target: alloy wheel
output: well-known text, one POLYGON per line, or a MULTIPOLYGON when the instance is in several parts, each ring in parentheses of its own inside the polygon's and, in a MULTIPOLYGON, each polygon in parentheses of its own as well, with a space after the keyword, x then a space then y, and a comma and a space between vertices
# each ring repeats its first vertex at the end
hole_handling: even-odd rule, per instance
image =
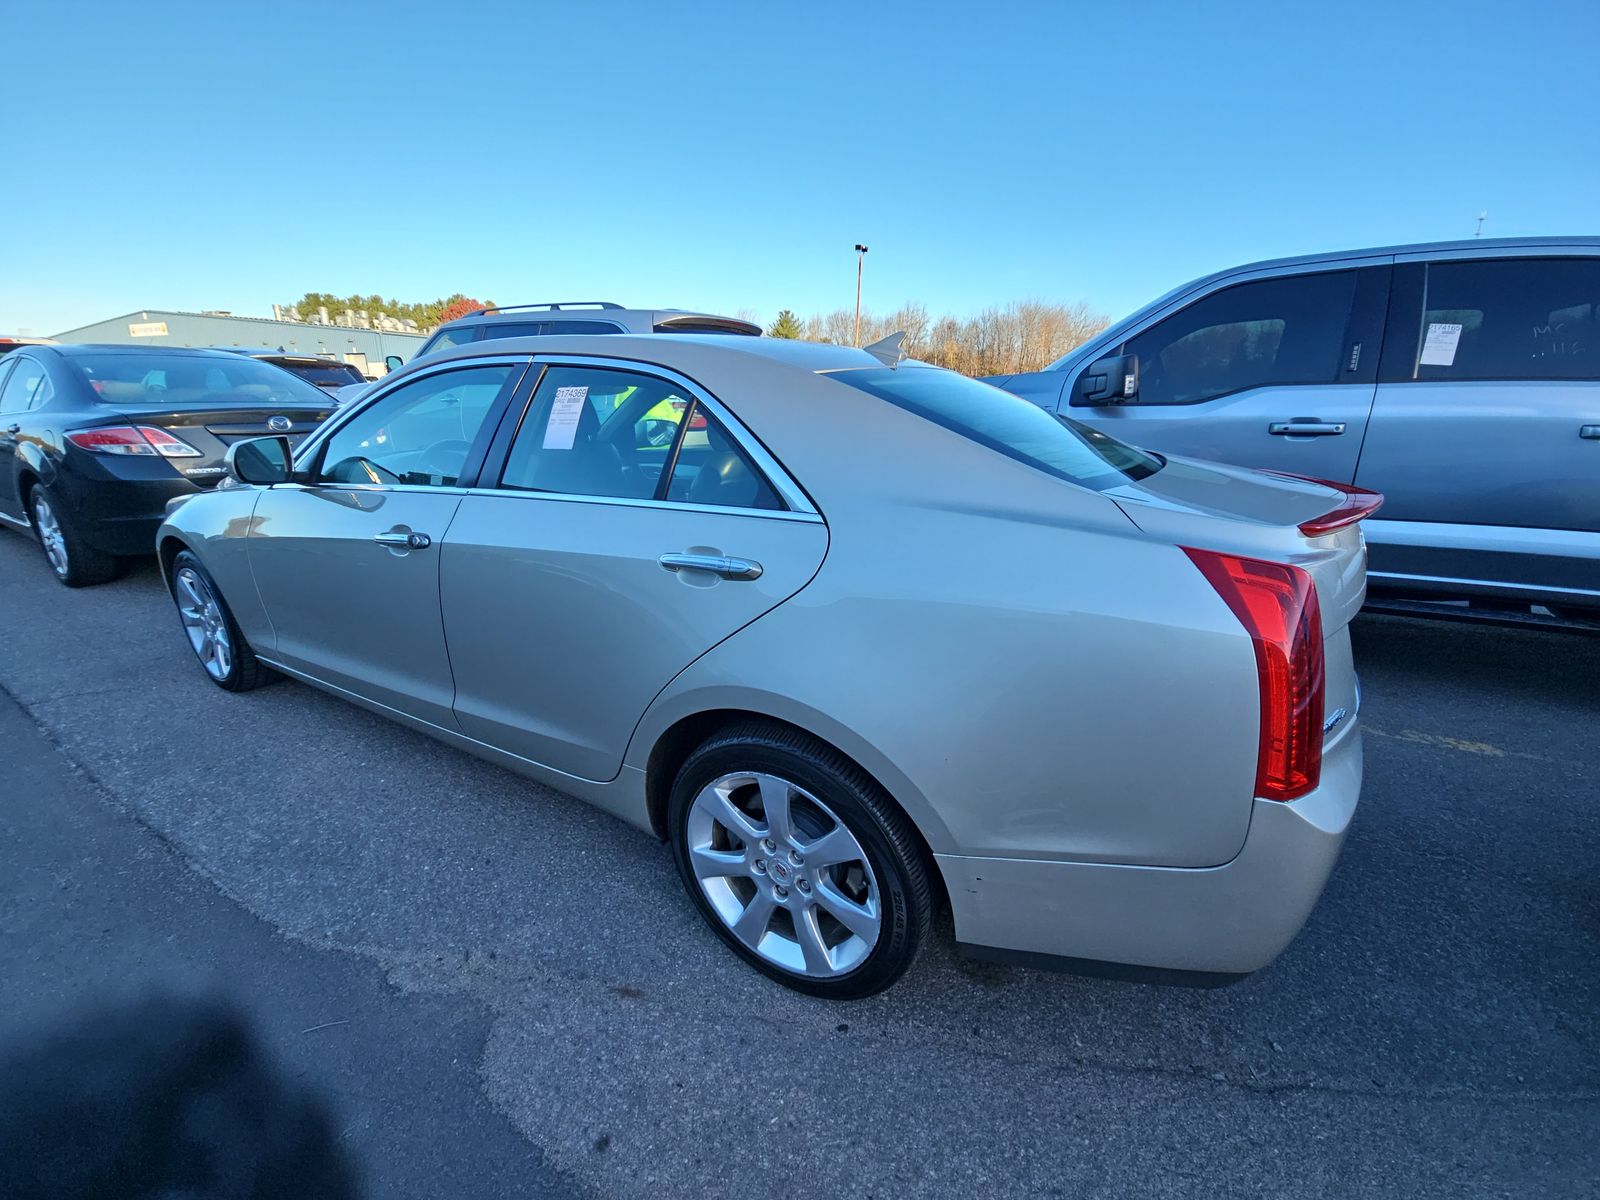
POLYGON ((191 646, 209 675, 218 681, 226 679, 232 669, 233 650, 226 617, 209 582, 192 567, 184 566, 177 572, 174 582, 180 616, 191 646))
POLYGON ((724 775, 703 787, 691 804, 686 823, 689 864, 711 908, 739 941, 765 961, 792 973, 818 979, 836 978, 858 968, 877 945, 882 925, 882 899, 876 876, 858 839, 827 805, 799 785, 769 773, 743 772, 724 775))
POLYGON ((33 502, 34 525, 42 547, 52 568, 59 577, 66 578, 69 572, 70 565, 65 536, 49 502, 45 497, 36 495, 33 502))

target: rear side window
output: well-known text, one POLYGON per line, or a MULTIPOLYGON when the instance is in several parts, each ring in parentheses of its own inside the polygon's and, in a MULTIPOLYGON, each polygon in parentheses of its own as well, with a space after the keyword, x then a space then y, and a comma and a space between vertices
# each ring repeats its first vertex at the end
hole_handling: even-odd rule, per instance
POLYGON ((1122 352, 1139 356, 1140 378, 1138 404, 1191 404, 1259 386, 1334 382, 1338 377, 1344 342, 1355 293, 1356 272, 1344 271, 1281 277, 1238 285, 1209 295, 1126 341, 1122 352))
POLYGON ((827 373, 825 377, 871 394, 1018 461, 1075 484, 1102 491, 1159 471, 1164 461, 1068 418, 1049 414, 1028 401, 949 370, 905 364, 897 368, 852 369, 827 373))
POLYGON ((583 366, 557 366, 545 371, 516 436, 501 479, 501 487, 516 490, 623 499, 656 499, 724 507, 779 509, 784 507, 769 483, 713 415, 703 410, 694 397, 671 381, 643 373, 583 366))
POLYGON ((547 335, 562 334, 588 334, 599 335, 625 332, 614 323, 602 321, 569 319, 552 319, 542 323, 542 332, 547 335))
POLYGON ((26 411, 35 406, 35 393, 43 390, 46 379, 44 369, 37 360, 19 355, 14 361, 16 365, 0 390, 0 413, 14 413, 26 411))
POLYGON ((1396 299, 1385 349, 1383 376, 1388 381, 1462 381, 1479 380, 1600 379, 1600 258, 1456 260, 1397 267, 1396 299))

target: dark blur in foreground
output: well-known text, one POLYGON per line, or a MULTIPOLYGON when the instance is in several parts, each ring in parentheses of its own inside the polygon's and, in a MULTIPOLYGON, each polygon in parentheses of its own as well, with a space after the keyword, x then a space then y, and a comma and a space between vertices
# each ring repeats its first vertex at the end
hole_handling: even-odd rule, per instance
POLYGON ((339 1200, 356 1195, 352 1171, 338 1150, 326 1113, 307 1091, 289 1082, 265 1059, 242 1019, 221 1002, 150 997, 128 1004, 93 1009, 0 1047, 0 1196, 13 1200, 164 1197, 187 1200, 240 1200, 291 1196, 311 1200, 339 1200))

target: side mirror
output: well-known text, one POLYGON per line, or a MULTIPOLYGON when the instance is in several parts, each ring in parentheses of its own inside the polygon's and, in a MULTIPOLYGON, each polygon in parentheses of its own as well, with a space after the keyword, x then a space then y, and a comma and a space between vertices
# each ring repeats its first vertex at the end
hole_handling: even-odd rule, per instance
POLYGON ((400 355, 387 355, 384 360, 387 372, 392 372, 397 370, 404 364, 400 355))
POLYGON ((232 478, 243 484, 268 485, 289 482, 292 477, 293 465, 289 441, 286 437, 271 436, 250 439, 236 443, 229 447, 224 460, 224 467, 232 478))
POLYGON ((1137 399, 1139 383, 1139 358, 1134 353, 1103 358, 1091 364, 1081 372, 1075 383, 1071 402, 1072 406, 1102 406, 1129 402, 1137 399))

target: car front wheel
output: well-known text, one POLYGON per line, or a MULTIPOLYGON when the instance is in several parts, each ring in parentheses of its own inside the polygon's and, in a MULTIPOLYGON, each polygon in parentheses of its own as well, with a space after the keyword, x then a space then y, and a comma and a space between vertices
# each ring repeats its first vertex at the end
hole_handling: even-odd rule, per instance
POLYGON ((751 724, 718 735, 691 754, 675 780, 668 818, 676 863, 687 890, 709 924, 733 950, 763 973, 799 991, 834 999, 862 998, 887 988, 910 966, 930 923, 932 905, 928 863, 908 819, 870 778, 835 750, 795 730, 751 724))
POLYGON ((272 680, 275 673, 257 659, 234 619, 214 581, 192 552, 185 550, 178 554, 172 564, 172 592, 185 635, 194 653, 209 677, 223 689, 236 692, 250 690, 272 680))

